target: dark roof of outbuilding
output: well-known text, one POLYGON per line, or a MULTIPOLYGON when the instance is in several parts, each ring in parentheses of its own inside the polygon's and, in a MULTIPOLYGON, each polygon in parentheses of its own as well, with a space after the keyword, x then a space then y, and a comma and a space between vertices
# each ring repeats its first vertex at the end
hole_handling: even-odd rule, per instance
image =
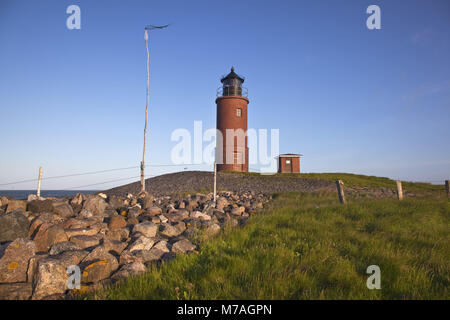
POLYGON ((302 154, 298 154, 288 153, 286 154, 281 154, 277 157, 299 157, 303 156, 302 154))
POLYGON ((242 83, 244 82, 244 78, 241 77, 234 72, 234 67, 231 67, 231 72, 227 75, 221 79, 221 83, 222 82, 227 79, 239 79, 242 83))

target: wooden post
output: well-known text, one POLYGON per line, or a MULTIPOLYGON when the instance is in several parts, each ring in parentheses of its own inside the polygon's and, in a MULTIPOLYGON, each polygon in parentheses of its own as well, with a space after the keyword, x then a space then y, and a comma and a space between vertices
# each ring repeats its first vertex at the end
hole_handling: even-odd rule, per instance
POLYGON ((336 183, 339 199, 341 204, 346 204, 346 200, 345 198, 343 185, 345 184, 340 180, 337 180, 336 183))
POLYGON ((216 192, 217 188, 216 190, 217 178, 217 169, 216 162, 214 162, 214 205, 216 205, 216 192))
POLYGON ((145 192, 145 165, 144 161, 141 161, 140 166, 140 172, 141 188, 141 193, 144 192, 145 192))
POLYGON ((445 180, 445 186, 448 199, 449 197, 450 199, 450 191, 449 180, 445 180))
POLYGON ((36 194, 39 199, 40 195, 41 188, 42 172, 42 167, 39 168, 38 183, 37 188, 37 192, 36 194))
POLYGON ((147 81, 146 102, 145 121, 144 134, 144 138, 143 153, 141 165, 141 192, 145 192, 145 172, 144 174, 145 167, 145 163, 146 141, 147 133, 148 111, 148 106, 149 84, 149 59, 148 38, 148 31, 149 30, 145 29, 145 37, 147 56, 147 81))
POLYGON ((403 197, 402 182, 399 180, 396 181, 397 189, 397 194, 398 200, 403 200, 403 197))

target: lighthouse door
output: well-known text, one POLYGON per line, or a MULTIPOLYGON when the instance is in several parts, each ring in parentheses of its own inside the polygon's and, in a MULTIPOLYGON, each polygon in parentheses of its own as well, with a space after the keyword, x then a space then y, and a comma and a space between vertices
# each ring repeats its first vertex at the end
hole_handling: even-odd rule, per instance
POLYGON ((243 171, 243 167, 244 163, 243 153, 241 152, 234 152, 233 170, 234 171, 243 171))

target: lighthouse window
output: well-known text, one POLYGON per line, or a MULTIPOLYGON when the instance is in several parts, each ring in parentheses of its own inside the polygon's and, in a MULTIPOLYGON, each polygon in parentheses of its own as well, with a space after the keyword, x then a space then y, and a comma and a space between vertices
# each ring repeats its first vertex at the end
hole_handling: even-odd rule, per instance
POLYGON ((243 109, 239 108, 237 109, 236 110, 236 116, 238 117, 242 117, 242 110, 243 109))
POLYGON ((290 160, 286 160, 286 164, 290 164, 292 162, 290 160))

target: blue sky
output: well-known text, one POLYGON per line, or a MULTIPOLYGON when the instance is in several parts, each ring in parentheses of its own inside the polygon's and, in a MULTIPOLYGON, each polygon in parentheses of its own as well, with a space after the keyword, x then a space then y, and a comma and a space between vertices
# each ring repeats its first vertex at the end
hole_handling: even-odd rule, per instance
MULTIPOLYGON (((212 1, 37 1, 1 0, 0 5, 0 184, 36 178, 39 166, 44 166, 44 177, 134 166, 138 166, 142 150, 146 81, 146 54, 143 33, 144 25, 172 23, 170 28, 150 33, 150 103, 147 165, 171 163, 170 152, 176 143, 169 139, 177 127, 193 131, 194 120, 202 120, 204 129, 215 127, 215 98, 220 79, 233 65, 237 73, 245 76, 249 95, 249 128, 280 129, 280 152, 304 153, 301 165, 304 172, 351 172, 416 181, 440 181, 450 177, 450 58, 450 5, 447 0, 437 1, 212 1), (368 30, 366 7, 375 3, 381 7, 381 30, 368 30), (71 3, 81 7, 81 30, 68 30, 66 9, 71 3)), ((129 179, 86 188, 105 188, 133 181, 140 171, 136 168, 100 174, 43 181, 43 189, 65 189, 118 179, 129 179)), ((147 175, 183 170, 183 167, 149 167, 147 175)), ((0 189, 35 189, 36 182, 4 186, 0 189)), ((191 169, 211 170, 211 166, 185 166, 191 169)))

